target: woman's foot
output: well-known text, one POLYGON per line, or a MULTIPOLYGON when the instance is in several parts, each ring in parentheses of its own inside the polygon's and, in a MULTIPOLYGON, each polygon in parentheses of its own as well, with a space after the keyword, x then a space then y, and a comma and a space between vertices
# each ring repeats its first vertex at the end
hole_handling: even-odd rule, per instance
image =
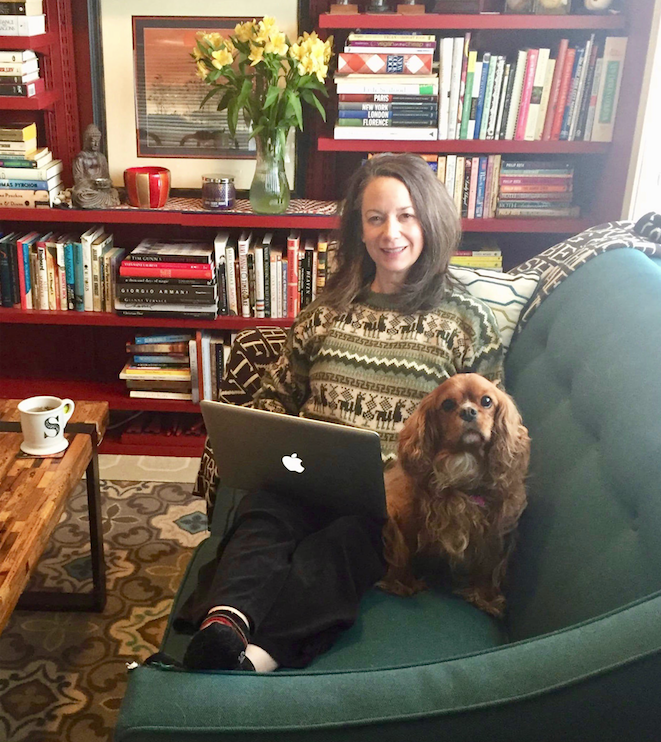
POLYGON ((245 651, 250 641, 250 632, 247 620, 238 611, 224 607, 218 607, 211 610, 191 639, 183 659, 183 666, 192 670, 205 670, 212 669, 225 670, 254 669, 251 662, 245 656, 245 651))

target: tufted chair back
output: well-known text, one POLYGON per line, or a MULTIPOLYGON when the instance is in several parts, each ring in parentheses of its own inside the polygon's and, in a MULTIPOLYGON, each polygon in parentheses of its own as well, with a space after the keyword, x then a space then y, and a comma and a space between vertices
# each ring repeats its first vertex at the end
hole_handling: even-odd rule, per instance
POLYGON ((661 342, 661 298, 658 273, 650 269, 650 260, 661 272, 661 261, 629 249, 618 249, 593 258, 563 282, 531 318, 524 332, 513 341, 506 363, 507 388, 516 399, 532 437, 532 453, 528 486, 529 505, 520 526, 520 542, 510 574, 508 597, 511 640, 524 639, 584 621, 661 590, 661 342))

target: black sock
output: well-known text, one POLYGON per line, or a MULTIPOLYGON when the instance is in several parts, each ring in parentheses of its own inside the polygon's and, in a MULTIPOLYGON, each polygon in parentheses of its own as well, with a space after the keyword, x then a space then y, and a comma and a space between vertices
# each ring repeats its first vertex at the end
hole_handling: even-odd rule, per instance
POLYGON ((184 668, 196 670, 213 669, 233 670, 238 669, 252 669, 245 661, 245 650, 250 640, 249 630, 241 618, 231 611, 217 610, 209 613, 202 623, 199 631, 195 633, 190 642, 183 659, 184 668))

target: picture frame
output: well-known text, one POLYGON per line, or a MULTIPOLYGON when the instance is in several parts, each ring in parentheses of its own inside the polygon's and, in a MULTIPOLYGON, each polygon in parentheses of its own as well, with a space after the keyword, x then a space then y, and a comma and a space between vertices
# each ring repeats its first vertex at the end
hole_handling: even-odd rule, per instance
MULTIPOLYGON (((185 13, 180 2, 165 0, 90 0, 89 17, 95 122, 102 132, 113 186, 123 186, 123 171, 130 166, 166 166, 171 172, 173 190, 187 191, 201 188, 202 175, 212 173, 233 177, 238 190, 249 190, 255 167, 253 144, 243 131, 239 151, 229 153, 225 136, 213 146, 189 139, 189 147, 174 147, 173 131, 165 146, 159 147, 144 125, 146 121, 146 101, 138 98, 141 88, 144 98, 154 91, 154 80, 148 80, 144 75, 154 73, 154 65, 145 59, 145 33, 157 36, 161 28, 162 43, 174 43, 183 70, 195 79, 195 65, 192 58, 185 59, 186 50, 176 39, 177 29, 183 32, 186 44, 194 35, 194 23, 202 22, 201 30, 232 30, 237 23, 268 15, 275 18, 280 29, 292 40, 298 36, 298 15, 300 0, 245 0, 240 4, 241 16, 225 15, 224 11, 229 4, 203 0, 194 3, 194 12, 185 13), (220 29, 207 26, 215 21, 222 25, 220 29)), ((296 139, 293 132, 288 141, 285 165, 290 186, 294 187, 296 179, 296 139)), ((196 127, 189 121, 190 133, 220 130, 221 126, 207 128, 208 121, 202 117, 203 125, 196 127)), ((163 81, 162 102, 178 92, 167 91, 167 84, 163 81)), ((200 80, 201 101, 208 89, 200 80)), ((152 99, 150 108, 158 107, 158 100, 152 99)), ((192 113, 191 101, 187 101, 187 112, 192 113)), ((152 127, 152 133, 158 133, 158 127, 152 127)), ((176 144, 184 138, 182 133, 176 144)))

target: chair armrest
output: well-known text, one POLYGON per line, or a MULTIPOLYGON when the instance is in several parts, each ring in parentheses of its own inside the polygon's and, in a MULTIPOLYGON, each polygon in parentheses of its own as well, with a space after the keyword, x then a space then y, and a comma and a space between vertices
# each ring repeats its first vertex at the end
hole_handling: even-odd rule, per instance
POLYGON ((439 662, 352 672, 291 671, 271 673, 185 673, 142 666, 131 673, 114 741, 119 742, 165 739, 176 730, 180 742, 207 739, 237 740, 241 732, 259 732, 264 739, 287 740, 317 736, 326 740, 350 738, 396 742, 402 739, 445 739, 454 742, 472 742, 486 735, 492 740, 565 741, 577 742, 589 739, 650 739, 644 734, 658 724, 657 682, 661 655, 661 596, 657 594, 600 617, 554 633, 475 654, 439 662), (360 735, 367 726, 372 732, 360 735))

